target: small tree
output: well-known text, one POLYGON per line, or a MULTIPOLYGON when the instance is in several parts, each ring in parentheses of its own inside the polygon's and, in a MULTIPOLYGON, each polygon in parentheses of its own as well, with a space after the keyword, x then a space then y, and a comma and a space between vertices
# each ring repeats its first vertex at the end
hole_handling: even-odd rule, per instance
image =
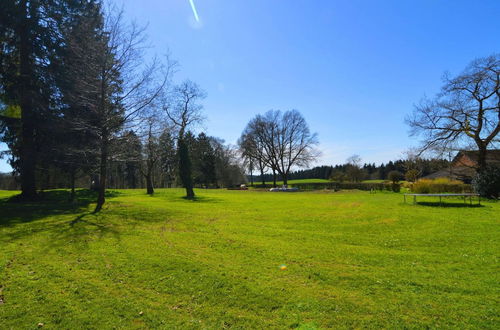
POLYGON ((404 176, 401 172, 397 171, 394 170, 394 171, 389 172, 388 177, 389 180, 394 184, 396 184, 404 178, 404 176))
POLYGON ((395 192, 399 192, 400 190, 400 186, 399 181, 401 181, 404 177, 404 175, 400 172, 395 170, 388 172, 388 178, 392 183, 392 190, 395 192))
POLYGON ((413 183, 414 182, 417 180, 421 172, 416 169, 409 169, 405 174, 405 176, 406 180, 413 183))
POLYGON ((159 129, 155 127, 155 123, 157 123, 157 118, 153 117, 147 118, 147 124, 145 128, 144 144, 143 153, 142 165, 140 168, 141 173, 146 181, 146 189, 148 195, 154 195, 154 189, 153 174, 156 167, 161 157, 161 151, 159 143, 159 138, 158 133, 159 129))
POLYGON ((365 178, 366 174, 362 167, 361 166, 361 159, 359 155, 351 155, 346 161, 346 175, 349 180, 353 182, 357 182, 361 181, 365 178))
POLYGON ((330 176, 330 180, 336 182, 342 183, 342 182, 346 181, 347 177, 346 174, 340 171, 336 171, 330 176))
POLYGON ((182 183, 186 190, 186 197, 189 199, 195 198, 195 194, 193 189, 192 166, 190 156, 189 147, 186 138, 187 129, 191 126, 202 121, 203 118, 201 114, 202 105, 197 102, 205 98, 205 92, 194 82, 187 80, 174 88, 173 105, 164 106, 166 114, 178 131, 178 137, 177 142, 178 146, 179 172, 179 176, 182 183))

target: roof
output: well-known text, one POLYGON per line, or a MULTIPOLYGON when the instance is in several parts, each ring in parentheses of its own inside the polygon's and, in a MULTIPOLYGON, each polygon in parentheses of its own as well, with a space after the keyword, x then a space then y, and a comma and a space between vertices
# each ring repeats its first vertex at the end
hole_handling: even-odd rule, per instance
MULTIPOLYGON (((445 177, 455 180, 468 181, 475 176, 476 171, 473 165, 469 162, 459 162, 461 156, 465 156, 473 162, 477 164, 477 160, 479 155, 479 151, 475 150, 462 150, 454 157, 451 168, 447 168, 430 174, 424 177, 426 179, 433 179, 445 177)), ((491 149, 487 151, 486 158, 486 163, 489 164, 500 165, 500 149, 491 149)))
MULTIPOLYGON (((495 164, 500 163, 500 149, 489 149, 491 150, 487 150, 486 157, 486 163, 493 163, 495 164)), ((479 156, 479 151, 475 150, 462 150, 457 154, 453 160, 453 162, 456 162, 461 155, 463 155, 476 162, 479 156)))
POLYGON ((475 174, 475 170, 473 168, 464 166, 456 166, 458 167, 454 167, 441 170, 430 174, 422 178, 429 179, 433 179, 446 177, 455 180, 461 180, 468 179, 472 178, 475 174))

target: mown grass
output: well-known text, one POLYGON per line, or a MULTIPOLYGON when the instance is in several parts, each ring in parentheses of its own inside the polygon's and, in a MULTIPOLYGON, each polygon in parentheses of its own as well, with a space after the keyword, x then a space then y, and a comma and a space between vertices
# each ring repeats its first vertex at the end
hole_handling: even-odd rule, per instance
POLYGON ((486 201, 482 207, 467 207, 459 200, 449 200, 446 207, 437 207, 430 199, 419 205, 403 204, 402 195, 393 193, 337 192, 271 193, 260 191, 197 190, 198 197, 195 201, 184 200, 180 189, 164 189, 149 197, 141 190, 122 190, 111 193, 103 211, 92 215, 92 194, 79 190, 79 203, 66 203, 67 191, 46 192, 45 202, 23 204, 8 202, 12 192, 0 192, 0 329, 35 328, 40 321, 47 328, 61 329, 98 328, 278 328, 379 327, 403 328, 450 327, 497 328, 499 323, 499 269, 498 265, 500 204, 486 201), (279 270, 284 263, 288 270, 279 270))

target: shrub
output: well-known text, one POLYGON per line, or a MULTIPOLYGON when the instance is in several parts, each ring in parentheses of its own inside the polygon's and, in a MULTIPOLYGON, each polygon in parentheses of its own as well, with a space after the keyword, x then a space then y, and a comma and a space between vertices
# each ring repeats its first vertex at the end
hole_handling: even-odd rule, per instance
POLYGON ((421 179, 411 185, 411 191, 417 193, 457 193, 470 192, 471 190, 470 184, 469 186, 460 181, 455 180, 451 180, 447 178, 439 178, 435 179, 421 179))
POLYGON ((473 187, 475 191, 479 194, 484 197, 491 198, 498 198, 500 194, 500 167, 495 167, 491 166, 486 168, 483 172, 478 173, 473 180, 473 187))
POLYGON ((395 192, 400 192, 401 186, 399 183, 392 183, 391 186, 392 191, 395 192))
POLYGON ((416 182, 420 173, 418 170, 414 169, 410 169, 405 173, 405 177, 407 181, 412 182, 416 182))
POLYGON ((390 183, 376 183, 354 182, 318 182, 314 183, 295 183, 290 186, 299 188, 301 190, 313 190, 328 189, 332 190, 351 189, 355 189, 368 191, 373 190, 386 190, 390 191, 393 190, 390 183))
POLYGON ((347 179, 347 175, 341 172, 335 172, 337 173, 333 173, 330 178, 331 181, 342 182, 346 181, 347 179))
POLYGON ((398 171, 394 170, 388 173, 388 179, 394 184, 395 184, 402 180, 404 177, 402 173, 398 171))

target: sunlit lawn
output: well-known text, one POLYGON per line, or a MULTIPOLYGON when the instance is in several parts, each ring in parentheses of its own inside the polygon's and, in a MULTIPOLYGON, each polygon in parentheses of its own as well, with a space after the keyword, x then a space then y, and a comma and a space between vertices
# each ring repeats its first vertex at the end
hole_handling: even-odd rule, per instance
POLYGON ((499 328, 499 243, 500 203, 487 202, 481 207, 468 207, 458 200, 450 200, 446 207, 439 207, 432 198, 419 205, 403 204, 402 195, 388 192, 371 194, 367 192, 319 192, 275 193, 252 191, 198 190, 198 200, 190 201, 182 198, 182 189, 159 190, 153 197, 146 196, 143 190, 123 190, 112 193, 103 211, 97 215, 92 214, 91 195, 85 191, 79 191, 80 203, 75 205, 65 202, 67 193, 63 191, 46 192, 46 201, 26 205, 6 202, 13 192, 0 192, 0 329, 35 328, 39 322, 46 328, 62 329, 99 328, 268 328, 388 327, 499 328))

